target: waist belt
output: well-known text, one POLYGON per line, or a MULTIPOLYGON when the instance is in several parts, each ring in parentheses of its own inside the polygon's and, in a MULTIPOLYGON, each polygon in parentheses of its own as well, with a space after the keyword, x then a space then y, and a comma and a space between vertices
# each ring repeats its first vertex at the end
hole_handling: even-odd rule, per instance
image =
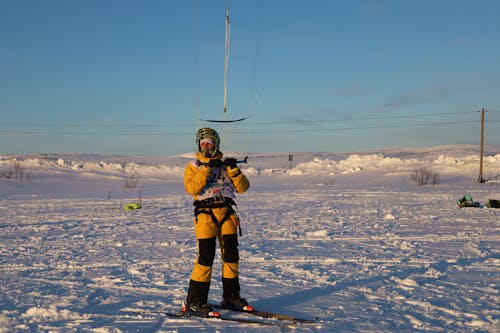
POLYGON ((220 198, 210 198, 203 200, 197 200, 193 202, 193 205, 197 208, 217 208, 230 207, 236 205, 236 204, 232 198, 224 197, 220 198))

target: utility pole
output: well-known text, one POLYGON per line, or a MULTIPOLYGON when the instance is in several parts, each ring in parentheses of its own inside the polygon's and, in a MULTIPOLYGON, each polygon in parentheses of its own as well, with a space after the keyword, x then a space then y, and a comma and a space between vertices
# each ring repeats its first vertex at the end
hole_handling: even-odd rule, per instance
POLYGON ((486 112, 485 108, 481 108, 481 134, 480 153, 480 167, 478 181, 480 183, 484 183, 486 182, 484 178, 483 177, 483 163, 484 143, 484 124, 485 112, 486 112))

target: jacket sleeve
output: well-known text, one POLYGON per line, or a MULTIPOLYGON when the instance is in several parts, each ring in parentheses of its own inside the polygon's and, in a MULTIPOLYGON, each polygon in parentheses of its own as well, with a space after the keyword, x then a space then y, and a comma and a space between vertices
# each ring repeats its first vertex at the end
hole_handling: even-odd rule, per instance
POLYGON ((227 170, 227 174, 231 180, 235 189, 237 193, 242 193, 248 190, 249 186, 250 186, 249 182, 247 178, 241 171, 238 167, 234 168, 229 168, 228 166, 227 170))
POLYGON ((210 168, 205 166, 198 168, 191 163, 186 166, 184 174, 184 183, 185 191, 193 196, 198 195, 205 186, 209 178, 211 172, 210 168))

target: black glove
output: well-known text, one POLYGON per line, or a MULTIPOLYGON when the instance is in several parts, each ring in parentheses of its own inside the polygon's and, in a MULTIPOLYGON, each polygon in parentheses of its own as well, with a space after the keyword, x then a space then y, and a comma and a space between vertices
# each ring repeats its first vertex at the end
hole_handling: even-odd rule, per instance
POLYGON ((208 163, 207 165, 212 168, 219 167, 221 167, 223 163, 222 162, 220 159, 211 159, 208 163))
POLYGON ((223 162, 224 165, 230 167, 232 169, 237 167, 237 160, 234 158, 226 158, 223 162))

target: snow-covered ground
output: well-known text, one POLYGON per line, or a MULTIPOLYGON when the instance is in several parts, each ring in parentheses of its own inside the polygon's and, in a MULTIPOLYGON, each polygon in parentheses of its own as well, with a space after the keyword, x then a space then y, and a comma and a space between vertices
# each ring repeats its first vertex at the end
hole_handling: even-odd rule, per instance
MULTIPOLYGON (((251 181, 251 189, 237 199, 244 231, 240 243, 242 295, 258 309, 306 317, 319 317, 316 324, 299 324, 294 331, 307 332, 500 332, 500 208, 459 208, 455 201, 467 193, 483 204, 489 199, 499 199, 500 148, 487 147, 483 174, 490 182, 478 184, 479 161, 478 146, 447 146, 434 148, 341 153, 295 153, 291 162, 288 154, 249 154, 248 164, 241 166, 251 181), (437 185, 417 186, 410 175, 423 168, 440 177, 437 185)), ((261 332, 263 327, 210 320, 181 320, 155 315, 140 315, 124 312, 131 309, 154 309, 177 310, 185 297, 190 273, 197 251, 192 229, 192 199, 183 191, 182 178, 184 166, 192 154, 162 158, 74 155, 0 156, 0 332, 261 332), (122 206, 140 201, 143 209, 127 211, 122 206), (127 181, 137 183, 135 188, 124 188, 127 181)), ((221 294, 219 255, 216 259, 210 299, 216 303, 221 294)), ((289 331, 285 328, 266 327, 269 332, 289 331)))

